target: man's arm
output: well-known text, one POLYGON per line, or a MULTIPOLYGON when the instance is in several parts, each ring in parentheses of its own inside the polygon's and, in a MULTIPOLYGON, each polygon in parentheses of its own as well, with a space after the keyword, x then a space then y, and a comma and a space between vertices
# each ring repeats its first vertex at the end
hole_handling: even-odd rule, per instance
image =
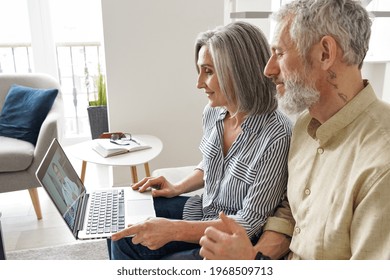
POLYGON ((263 230, 266 231, 268 230, 281 233, 286 235, 288 236, 292 236, 294 228, 295 222, 293 218, 288 200, 285 198, 278 206, 273 216, 268 218, 267 222, 264 226, 263 230))
POLYGON ((273 216, 268 218, 267 222, 263 229, 263 233, 258 242, 255 246, 256 250, 273 259, 279 259, 286 255, 289 251, 289 247, 295 224, 287 198, 285 198, 278 207, 273 216))
POLYGON ((228 231, 222 231, 215 228, 207 228, 204 235, 200 241, 201 249, 200 254, 207 259, 254 259, 258 252, 273 259, 280 259, 289 252, 290 238, 292 234, 295 222, 292 217, 288 201, 284 200, 279 206, 274 216, 269 218, 267 224, 267 228, 255 246, 252 245, 246 233, 245 229, 232 219, 221 213, 220 217, 228 231))
POLYGON ((226 216, 225 214, 221 213, 220 216, 221 220, 225 225, 228 230, 225 232, 212 227, 206 228, 204 236, 200 240, 200 244, 201 246, 200 255, 207 259, 213 260, 214 259, 223 259, 246 260, 254 260, 257 252, 248 238, 246 230, 233 219, 226 216))
POLYGON ((369 260, 390 259, 390 220, 389 216, 390 210, 390 170, 386 170, 383 174, 379 175, 377 180, 361 189, 357 196, 356 203, 356 207, 353 216, 350 233, 351 251, 351 259, 364 259, 369 260))

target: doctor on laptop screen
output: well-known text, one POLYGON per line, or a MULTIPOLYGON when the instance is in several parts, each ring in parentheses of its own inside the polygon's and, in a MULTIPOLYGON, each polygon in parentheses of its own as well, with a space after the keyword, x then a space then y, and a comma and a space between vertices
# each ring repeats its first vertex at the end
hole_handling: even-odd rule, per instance
POLYGON ((61 164, 61 155, 58 153, 56 153, 50 165, 49 171, 46 175, 44 179, 47 183, 56 186, 52 190, 50 196, 58 202, 60 212, 70 227, 74 227, 76 208, 77 210, 80 195, 82 191, 82 187, 76 184, 77 180, 73 180, 67 176, 66 176, 62 165, 61 164))

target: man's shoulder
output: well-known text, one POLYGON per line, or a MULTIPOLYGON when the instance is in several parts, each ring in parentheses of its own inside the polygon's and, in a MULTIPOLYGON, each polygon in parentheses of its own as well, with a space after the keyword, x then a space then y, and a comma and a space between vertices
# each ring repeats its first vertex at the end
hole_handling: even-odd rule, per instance
POLYGON ((309 122, 311 119, 312 118, 308 110, 305 110, 299 114, 296 119, 295 123, 309 122))
POLYGON ((388 103, 382 100, 377 100, 377 101, 367 108, 366 113, 375 121, 383 125, 390 127, 390 103, 388 103))
POLYGON ((296 134, 297 129, 298 130, 300 131, 303 130, 307 130, 307 127, 310 122, 312 119, 312 118, 308 110, 305 110, 297 116, 295 121, 293 125, 293 129, 296 134))
POLYGON ((382 141, 387 142, 390 146, 390 104, 381 100, 377 100, 376 102, 372 103, 356 121, 356 128, 362 130, 366 134, 366 138, 372 135, 372 137, 378 137, 378 142, 382 141))

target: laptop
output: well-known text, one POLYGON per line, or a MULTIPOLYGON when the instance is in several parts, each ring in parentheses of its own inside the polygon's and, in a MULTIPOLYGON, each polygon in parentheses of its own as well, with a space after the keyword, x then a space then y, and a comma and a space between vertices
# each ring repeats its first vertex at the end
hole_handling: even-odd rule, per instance
POLYGON ((57 139, 54 138, 49 148, 36 173, 36 177, 49 196, 75 238, 85 240, 89 239, 110 238, 112 234, 125 228, 130 224, 134 224, 145 220, 150 217, 155 217, 155 213, 153 203, 153 199, 150 192, 141 193, 133 190, 129 187, 118 187, 98 189, 88 192, 82 182, 57 139))

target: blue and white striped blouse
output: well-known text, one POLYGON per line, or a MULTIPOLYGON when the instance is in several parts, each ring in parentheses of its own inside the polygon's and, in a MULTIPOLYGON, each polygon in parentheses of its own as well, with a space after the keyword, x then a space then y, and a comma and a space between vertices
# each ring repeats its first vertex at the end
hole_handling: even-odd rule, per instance
POLYGON ((249 237, 253 237, 258 235, 268 216, 273 214, 274 210, 286 193, 287 177, 287 161, 291 132, 291 121, 279 111, 268 114, 249 116, 241 125, 242 131, 230 148, 225 158, 222 151, 223 136, 223 120, 228 112, 222 107, 214 108, 207 105, 203 115, 203 136, 200 146, 203 158, 198 168, 204 171, 204 189, 202 197, 196 196, 190 198, 186 203, 183 213, 183 220, 213 220, 218 219, 218 214, 222 211, 233 218, 246 229, 249 237))

